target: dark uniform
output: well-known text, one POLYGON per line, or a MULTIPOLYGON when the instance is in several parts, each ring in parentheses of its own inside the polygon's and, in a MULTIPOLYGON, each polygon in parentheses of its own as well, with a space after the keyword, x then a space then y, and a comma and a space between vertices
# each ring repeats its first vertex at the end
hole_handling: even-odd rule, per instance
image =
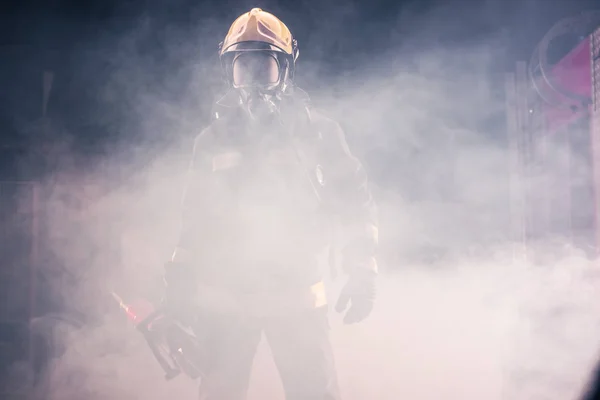
POLYGON ((328 331, 327 304, 321 270, 317 258, 330 243, 334 217, 340 222, 344 235, 343 266, 350 278, 340 298, 338 310, 343 311, 348 301, 352 303, 345 322, 358 322, 370 313, 374 296, 373 280, 376 273, 375 252, 377 237, 376 211, 361 164, 350 152, 339 124, 312 109, 303 91, 289 88, 280 99, 280 110, 267 118, 254 120, 244 113, 237 93, 232 91, 217 103, 214 121, 196 137, 183 208, 182 228, 177 250, 187 254, 185 263, 174 261, 173 265, 185 265, 186 275, 174 289, 177 293, 193 292, 200 311, 195 328, 209 350, 207 376, 201 386, 201 399, 236 400, 245 398, 255 351, 263 331, 271 348, 288 400, 311 400, 340 399, 328 331))

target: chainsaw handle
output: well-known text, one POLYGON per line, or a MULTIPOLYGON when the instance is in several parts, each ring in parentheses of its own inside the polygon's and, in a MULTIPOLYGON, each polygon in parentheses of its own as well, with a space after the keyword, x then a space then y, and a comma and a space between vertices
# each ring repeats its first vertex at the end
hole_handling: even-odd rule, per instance
POLYGON ((168 381, 180 375, 181 371, 180 369, 174 368, 165 360, 158 347, 155 340, 155 333, 150 330, 150 325, 164 314, 163 309, 157 309, 149 314, 149 315, 137 324, 136 327, 143 335, 152 353, 164 371, 165 373, 165 379, 168 381))
POLYGON ((143 333, 150 332, 149 328, 151 324, 164 314, 164 311, 159 308, 153 311, 136 325, 136 328, 142 332, 143 333))

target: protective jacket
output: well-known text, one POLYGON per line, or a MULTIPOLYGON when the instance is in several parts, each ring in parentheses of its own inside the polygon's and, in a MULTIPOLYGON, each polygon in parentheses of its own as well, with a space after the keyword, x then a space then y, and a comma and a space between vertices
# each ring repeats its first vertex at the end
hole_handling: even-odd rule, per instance
POLYGON ((361 269, 377 269, 374 258, 377 242, 377 222, 376 209, 368 184, 367 175, 361 164, 351 153, 340 125, 312 108, 307 95, 296 87, 293 95, 284 96, 279 114, 268 122, 250 122, 237 105, 235 93, 229 93, 216 104, 213 122, 196 137, 183 204, 182 228, 177 246, 192 254, 198 281, 205 285, 231 289, 236 293, 266 293, 277 292, 296 293, 315 307, 325 303, 321 272, 316 257, 330 243, 332 222, 336 220, 340 224, 345 249, 342 264, 348 274, 359 273, 361 269))

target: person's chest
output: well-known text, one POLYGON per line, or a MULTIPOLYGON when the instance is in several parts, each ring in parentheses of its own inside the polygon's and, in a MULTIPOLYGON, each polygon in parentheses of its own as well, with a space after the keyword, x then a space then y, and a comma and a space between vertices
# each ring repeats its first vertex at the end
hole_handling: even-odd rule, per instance
POLYGON ((319 199, 314 186, 314 182, 311 178, 311 167, 298 143, 289 137, 271 134, 252 137, 246 140, 228 141, 219 146, 219 150, 213 157, 213 171, 221 189, 227 192, 227 197, 239 207, 264 210, 293 212, 297 213, 302 210, 315 210, 319 205, 319 199))

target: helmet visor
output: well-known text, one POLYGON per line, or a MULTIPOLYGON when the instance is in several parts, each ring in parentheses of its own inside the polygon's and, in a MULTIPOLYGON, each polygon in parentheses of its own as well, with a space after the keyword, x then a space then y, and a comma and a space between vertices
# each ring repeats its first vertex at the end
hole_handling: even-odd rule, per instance
POLYGON ((279 79, 279 64, 275 56, 269 53, 258 51, 250 51, 242 53, 236 57, 233 63, 233 82, 236 87, 258 86, 263 87, 267 87, 278 83, 279 79))

